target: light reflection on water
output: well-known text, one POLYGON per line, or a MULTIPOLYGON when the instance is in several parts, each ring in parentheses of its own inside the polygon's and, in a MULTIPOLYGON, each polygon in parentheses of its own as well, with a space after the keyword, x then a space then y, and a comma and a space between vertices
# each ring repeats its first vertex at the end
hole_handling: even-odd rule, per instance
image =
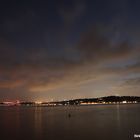
POLYGON ((133 104, 131 105, 105 105, 83 106, 59 107, 4 107, 0 107, 0 133, 2 140, 10 140, 8 139, 17 140, 29 140, 27 139, 36 140, 60 140, 58 139, 65 140, 85 140, 89 139, 100 140, 104 139, 111 140, 123 140, 134 139, 133 136, 135 134, 140 134, 140 104, 133 104), (67 116, 71 113, 71 117, 67 116))
POLYGON ((121 126, 120 122, 121 124, 120 119, 120 105, 116 105, 117 115, 116 119, 117 117, 117 122, 118 126, 117 129, 118 127, 118 132, 121 128, 121 126))

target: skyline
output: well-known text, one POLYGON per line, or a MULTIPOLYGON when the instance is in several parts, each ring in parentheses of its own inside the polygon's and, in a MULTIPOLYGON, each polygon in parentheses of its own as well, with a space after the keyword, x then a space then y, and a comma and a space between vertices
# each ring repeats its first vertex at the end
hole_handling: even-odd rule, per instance
POLYGON ((45 101, 81 98, 88 98, 115 95, 126 96, 140 96, 140 38, 140 31, 139 27, 140 21, 140 11, 139 7, 140 1, 123 0, 117 0, 113 1, 109 0, 105 1, 101 0, 97 1, 87 0, 73 0, 69 1, 64 0, 58 1, 54 0, 42 1, 35 1, 33 2, 25 0, 24 2, 3 2, 0 6, 0 61, 0 101, 5 99, 16 100, 38 100, 45 101))

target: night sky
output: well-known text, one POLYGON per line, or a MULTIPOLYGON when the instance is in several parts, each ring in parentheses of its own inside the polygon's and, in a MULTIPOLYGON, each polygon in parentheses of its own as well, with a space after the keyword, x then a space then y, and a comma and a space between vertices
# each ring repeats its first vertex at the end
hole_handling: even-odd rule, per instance
POLYGON ((129 95, 140 96, 140 7, 140 0, 42 0, 44 1, 39 0, 29 1, 31 0, 15 1, 10 0, 1 2, 0 7, 0 101, 5 100, 35 100, 47 101, 68 99, 96 97, 114 95, 129 95))

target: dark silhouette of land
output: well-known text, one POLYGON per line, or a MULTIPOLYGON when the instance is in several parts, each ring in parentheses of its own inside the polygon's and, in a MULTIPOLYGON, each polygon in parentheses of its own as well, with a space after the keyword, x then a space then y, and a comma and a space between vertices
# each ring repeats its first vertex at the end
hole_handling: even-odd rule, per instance
POLYGON ((113 103, 113 104, 117 103, 115 104, 119 103, 117 104, 121 103, 119 104, 124 103, 140 103, 140 97, 136 96, 108 96, 106 97, 93 98, 77 99, 64 101, 54 102, 50 102, 50 104, 56 104, 60 105, 58 104, 67 105, 74 105, 89 104, 93 104, 91 103, 95 104, 93 103, 98 104, 109 104, 113 103))
MULTIPOLYGON (((80 99, 68 100, 63 101, 49 102, 43 102, 39 105, 46 106, 59 106, 64 105, 62 106, 73 105, 83 105, 98 104, 117 104, 132 103, 140 103, 140 97, 136 96, 107 96, 107 97, 91 98, 80 99)), ((36 105, 36 103, 32 102, 22 102, 21 105, 36 105)))
MULTIPOLYGON (((76 105, 85 105, 100 104, 127 104, 125 103, 129 104, 140 103, 140 97, 136 96, 105 96, 107 97, 91 98, 78 99, 70 100, 61 101, 49 102, 38 102, 40 103, 34 102, 22 102, 14 103, 14 105, 30 106, 61 106, 76 105)), ((5 102, 1 102, 0 105, 5 105, 5 102)), ((71 117, 71 115, 67 115, 70 117, 71 117)), ((12 105, 12 103, 8 104, 11 105, 12 105)))

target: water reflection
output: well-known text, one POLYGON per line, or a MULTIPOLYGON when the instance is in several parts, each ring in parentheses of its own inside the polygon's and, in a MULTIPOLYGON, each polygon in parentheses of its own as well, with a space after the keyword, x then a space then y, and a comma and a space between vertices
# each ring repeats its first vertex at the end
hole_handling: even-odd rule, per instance
POLYGON ((16 107, 17 108, 0 108, 0 127, 1 137, 6 137, 4 138, 9 137, 7 138, 12 137, 17 138, 18 136, 20 125, 20 108, 16 107))
POLYGON ((34 118, 35 132, 35 134, 38 139, 42 139, 42 127, 43 129, 42 122, 42 115, 43 111, 42 113, 42 107, 35 107, 34 118))
POLYGON ((117 123, 118 127, 117 127, 119 131, 120 129, 121 124, 120 119, 120 105, 116 105, 117 114, 116 119, 117 117, 117 123))
POLYGON ((90 139, 99 140, 105 139, 110 140, 128 140, 133 138, 134 133, 138 134, 140 128, 139 124, 140 110, 140 105, 138 104, 136 105, 99 105, 89 106, 55 107, 45 108, 47 107, 15 107, 9 108, 11 107, 0 107, 0 128, 1 136, 2 140, 7 140, 11 139, 18 140, 26 140, 30 139, 35 140, 55 140, 59 139, 64 140, 73 140, 77 139, 84 140, 90 139), (71 115, 71 117, 68 117, 69 112, 71 115))

